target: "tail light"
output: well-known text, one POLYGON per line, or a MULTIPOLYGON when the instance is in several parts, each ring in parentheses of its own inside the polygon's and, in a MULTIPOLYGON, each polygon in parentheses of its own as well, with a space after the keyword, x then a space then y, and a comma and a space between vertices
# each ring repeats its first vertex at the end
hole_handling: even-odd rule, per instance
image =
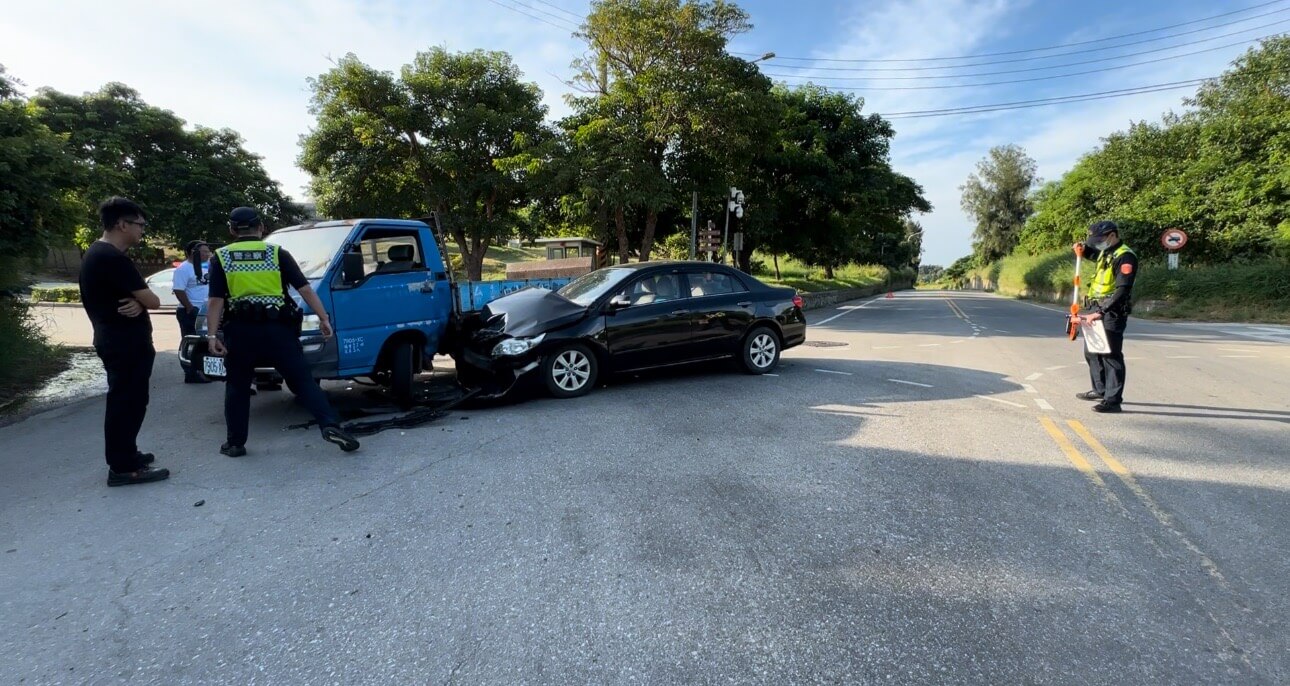
POLYGON ((799 295, 795 295, 792 300, 794 306, 800 309, 804 307, 804 302, 803 298, 799 295))

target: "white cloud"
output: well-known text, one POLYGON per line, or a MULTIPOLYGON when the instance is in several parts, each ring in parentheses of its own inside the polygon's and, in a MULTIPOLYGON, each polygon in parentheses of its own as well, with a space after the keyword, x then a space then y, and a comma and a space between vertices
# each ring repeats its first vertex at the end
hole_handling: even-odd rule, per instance
POLYGON ((501 49, 509 51, 528 79, 541 85, 553 116, 565 111, 563 79, 570 75, 569 63, 582 49, 568 32, 486 3, 429 0, 424 2, 352 2, 344 0, 236 0, 162 3, 143 0, 120 0, 106 5, 94 0, 60 0, 7 6, 5 23, 0 24, 0 62, 32 88, 46 86, 72 93, 96 90, 108 81, 121 81, 138 90, 147 102, 171 110, 192 124, 239 130, 249 149, 263 156, 266 168, 293 197, 302 197, 307 176, 295 166, 299 136, 312 125, 306 79, 329 69, 329 60, 351 52, 378 68, 394 70, 411 61, 417 51, 440 45, 456 50, 501 49))

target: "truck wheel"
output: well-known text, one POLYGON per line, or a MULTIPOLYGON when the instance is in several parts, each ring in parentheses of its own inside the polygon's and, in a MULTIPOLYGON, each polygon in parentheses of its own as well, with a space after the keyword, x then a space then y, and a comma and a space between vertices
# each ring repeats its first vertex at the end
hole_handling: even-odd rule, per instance
POLYGON ((772 371, 779 363, 781 346, 779 338, 773 330, 764 326, 758 326, 747 335, 742 345, 740 362, 747 372, 756 375, 765 374, 772 371))
POLYGON ((572 344, 558 348, 544 357, 542 364, 543 379, 550 393, 557 398, 573 398, 585 395, 594 387, 598 377, 598 365, 595 357, 584 345, 572 344))
POLYGON ((414 380, 416 371, 414 365, 416 354, 416 345, 410 342, 396 345, 391 351, 391 362, 390 385, 392 395, 398 404, 405 407, 412 405, 414 400, 414 380))

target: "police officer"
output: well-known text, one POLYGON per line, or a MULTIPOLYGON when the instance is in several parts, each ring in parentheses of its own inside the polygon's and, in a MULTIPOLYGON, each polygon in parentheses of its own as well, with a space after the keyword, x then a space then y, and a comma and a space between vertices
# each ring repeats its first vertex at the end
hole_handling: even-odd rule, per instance
POLYGON ((323 337, 334 335, 326 311, 291 254, 262 240, 264 226, 255 209, 240 206, 230 213, 229 230, 235 241, 217 251, 209 269, 208 342, 211 354, 226 356, 225 413, 228 437, 220 452, 230 457, 245 456, 248 435, 250 388, 256 365, 265 361, 276 369, 319 423, 323 439, 348 452, 359 448, 358 441, 339 427, 337 416, 309 370, 298 339, 302 312, 288 294, 288 286, 295 288, 319 319, 323 337), (223 322, 223 340, 217 337, 223 322))
POLYGON ((1126 372, 1123 350, 1123 340, 1131 305, 1131 293, 1138 269, 1137 255, 1120 240, 1117 225, 1111 221, 1100 221, 1090 226, 1088 242, 1074 245, 1075 251, 1086 259, 1096 259, 1096 272, 1088 291, 1081 318, 1087 322, 1102 320, 1111 352, 1106 354, 1085 353, 1093 389, 1076 395, 1082 400, 1097 401, 1092 410, 1102 413, 1120 412, 1126 372))

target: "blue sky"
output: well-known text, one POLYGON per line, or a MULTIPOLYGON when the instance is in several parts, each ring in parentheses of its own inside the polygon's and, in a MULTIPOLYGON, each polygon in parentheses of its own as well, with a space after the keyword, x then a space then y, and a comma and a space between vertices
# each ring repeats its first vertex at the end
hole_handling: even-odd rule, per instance
MULTIPOLYGON (((427 46, 508 50, 529 78, 542 86, 553 118, 563 113, 571 60, 584 50, 565 27, 588 8, 583 0, 239 0, 175 2, 140 0, 50 0, 10 5, 0 29, 0 62, 32 89, 43 86, 80 93, 114 80, 132 85, 148 102, 170 109, 191 123, 237 129, 288 193, 301 200, 307 176, 294 165, 300 135, 312 125, 305 79, 329 68, 328 60, 350 52, 381 68, 396 69, 427 46)), ((826 0, 745 0, 756 28, 735 40, 732 50, 759 54, 772 50, 780 56, 760 66, 781 80, 858 88, 868 111, 887 113, 1005 102, 1120 89, 1213 76, 1246 49, 1245 44, 1185 55, 1286 30, 1290 23, 1290 0, 1224 18, 1125 40, 1140 40, 1247 19, 1243 22, 1175 38, 1117 49, 1114 42, 1066 48, 1078 55, 940 71, 854 72, 835 69, 939 66, 946 62, 863 63, 789 60, 915 59, 1023 50, 1152 29, 1264 4, 1267 0, 1214 3, 1197 0, 1062 1, 1018 0, 885 0, 881 2, 826 0), (1106 58, 1193 42, 1177 49, 1065 69, 957 79, 886 81, 845 79, 939 75, 1012 70, 1106 58), (1099 73, 1013 84, 937 90, 873 90, 877 87, 974 83, 1041 77, 1161 58, 1165 61, 1099 73)), ((1017 142, 1038 160, 1041 177, 1055 180, 1103 136, 1180 106, 1190 88, 1082 103, 963 116, 897 120, 893 156, 896 168, 921 182, 935 210, 919 219, 926 228, 924 263, 946 264, 970 250, 971 221, 958 208, 959 186, 990 146, 1017 142)), ((967 60, 974 62, 1045 56, 1047 52, 967 60)))

